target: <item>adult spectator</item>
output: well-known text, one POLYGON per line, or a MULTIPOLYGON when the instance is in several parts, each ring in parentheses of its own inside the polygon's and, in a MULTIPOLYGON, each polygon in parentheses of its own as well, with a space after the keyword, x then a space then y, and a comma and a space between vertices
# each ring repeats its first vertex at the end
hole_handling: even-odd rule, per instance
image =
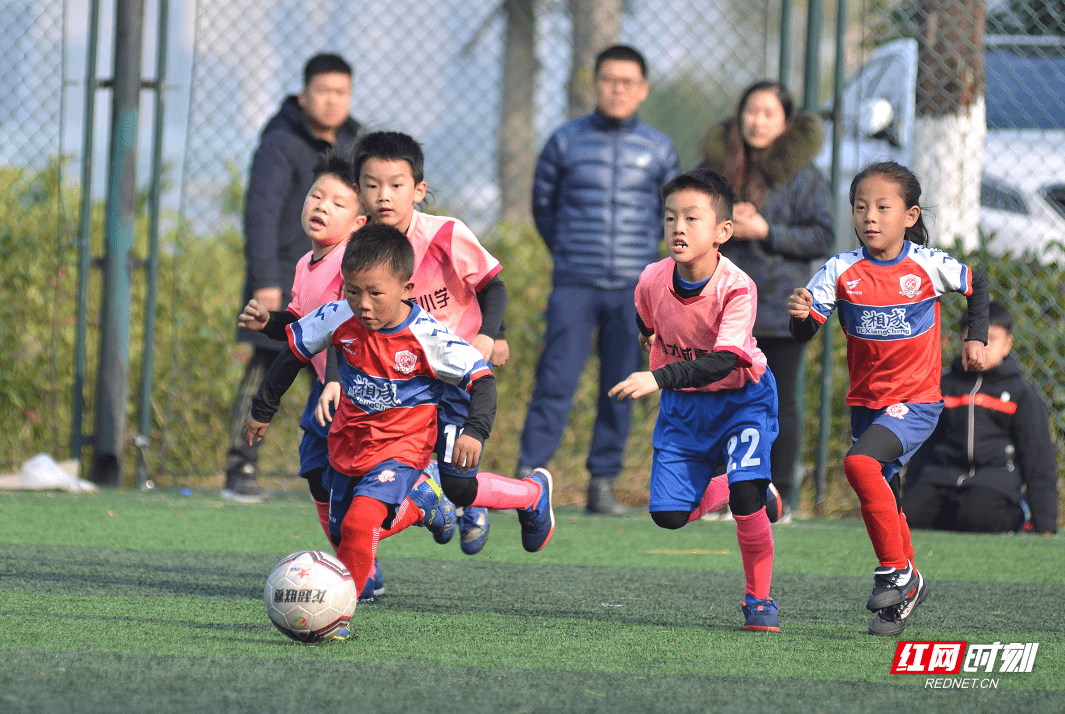
POLYGON ((720 250, 755 281, 758 291, 757 321, 753 332, 777 381, 780 431, 771 452, 772 479, 784 506, 780 522, 790 521, 790 503, 800 434, 796 390, 804 346, 789 335, 787 299, 795 285, 805 285, 811 274, 811 261, 828 256, 833 244, 834 223, 830 187, 813 162, 823 143, 824 133, 820 119, 812 113, 795 110, 793 99, 786 87, 775 81, 758 81, 743 91, 733 116, 710 127, 701 142, 703 165, 725 175, 739 196, 733 212, 734 236, 720 250))
MULTIPOLYGON (((352 67, 337 54, 319 54, 309 59, 304 68, 303 89, 298 95, 286 97, 279 111, 267 122, 252 161, 246 196, 244 218, 246 281, 242 305, 254 297, 266 310, 281 311, 288 305, 297 262, 312 246, 301 225, 301 212, 305 198, 313 182, 312 170, 318 154, 331 146, 344 153, 353 145, 360 125, 349 116, 352 87, 352 67)), ((259 446, 248 446, 241 433, 256 390, 283 345, 256 332, 238 329, 238 339, 254 346, 231 413, 229 442, 222 498, 244 502, 261 501, 266 495, 256 477, 259 446)))
POLYGON ((520 478, 536 468, 545 467, 560 444, 578 381, 588 358, 595 332, 600 363, 598 407, 587 466, 590 475, 587 508, 592 513, 622 514, 627 509, 617 501, 612 485, 621 471, 631 418, 631 399, 619 402, 606 396, 609 389, 638 369, 641 355, 633 291, 645 266, 657 260, 662 234, 663 208, 658 188, 678 172, 678 160, 670 138, 639 120, 636 111, 649 92, 645 57, 631 47, 617 44, 602 51, 594 61, 596 108, 592 114, 568 121, 553 133, 537 161, 533 192, 533 215, 537 227, 553 258, 552 289, 547 308, 545 344, 537 368, 536 383, 523 430, 517 474, 520 478))

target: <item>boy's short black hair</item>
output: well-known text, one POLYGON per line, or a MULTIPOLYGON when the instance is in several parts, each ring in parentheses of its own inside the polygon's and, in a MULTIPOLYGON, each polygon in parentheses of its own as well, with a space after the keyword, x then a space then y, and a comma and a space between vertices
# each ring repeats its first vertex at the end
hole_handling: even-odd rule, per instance
POLYGON ((358 185, 351 163, 342 157, 332 148, 328 148, 319 154, 312 170, 313 181, 317 181, 323 175, 330 175, 335 176, 353 189, 358 185))
POLYGON ((304 88, 308 87, 312 79, 317 75, 331 73, 341 73, 352 77, 353 71, 351 65, 339 55, 331 53, 320 53, 310 58, 305 65, 303 74, 304 82, 304 88))
POLYGON ((380 224, 368 224, 353 234, 346 247, 341 266, 343 274, 368 270, 383 264, 388 266, 401 281, 408 281, 414 273, 414 251, 406 235, 393 227, 380 224))
POLYGON ((367 134, 358 141, 354 149, 352 160, 353 170, 357 182, 360 178, 362 165, 369 159, 376 159, 390 161, 405 161, 410 165, 415 184, 421 183, 424 179, 424 155, 420 144, 410 136, 400 132, 380 131, 367 134))
MULTIPOLYGON (((1003 328, 1007 334, 1012 334, 1014 322, 1013 317, 1009 311, 1002 303, 992 300, 989 304, 989 325, 1003 328)), ((959 320, 958 330, 960 334, 967 331, 969 318, 967 311, 963 311, 959 320)))
POLYGON ((679 191, 689 189, 701 192, 710 197, 719 221, 732 219, 734 204, 736 200, 735 191, 724 176, 712 170, 704 168, 697 168, 680 174, 663 185, 659 190, 663 201, 670 195, 679 191))
POLYGON ((603 50, 596 56, 593 74, 597 74, 602 64, 608 60, 612 60, 631 61, 637 63, 640 69, 642 77, 646 78, 647 74, 647 64, 643 55, 638 51, 629 45, 614 45, 603 50))

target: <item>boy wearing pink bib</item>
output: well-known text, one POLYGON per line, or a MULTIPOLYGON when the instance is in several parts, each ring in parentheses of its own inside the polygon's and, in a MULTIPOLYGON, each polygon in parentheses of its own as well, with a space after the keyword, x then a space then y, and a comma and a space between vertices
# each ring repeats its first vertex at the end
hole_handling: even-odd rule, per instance
POLYGON ((728 502, 735 519, 746 582, 742 610, 745 616, 744 630, 779 631, 778 606, 769 595, 775 546, 766 505, 771 496, 770 450, 778 432, 775 380, 752 334, 757 306, 755 282, 717 250, 731 237, 734 191, 721 175, 698 168, 675 177, 660 189, 665 203, 664 234, 671 257, 648 266, 641 275, 635 297, 642 346, 650 353, 650 371, 634 373, 611 389, 608 396, 633 399, 661 390, 660 410, 654 433, 649 510, 656 525, 675 530, 728 502), (713 476, 723 468, 728 476, 713 476))

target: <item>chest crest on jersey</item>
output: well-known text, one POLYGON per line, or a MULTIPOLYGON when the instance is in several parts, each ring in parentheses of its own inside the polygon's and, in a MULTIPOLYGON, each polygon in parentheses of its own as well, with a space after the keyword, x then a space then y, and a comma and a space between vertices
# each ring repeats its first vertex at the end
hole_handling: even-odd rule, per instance
POLYGON ((402 374, 410 374, 416 367, 418 358, 415 354, 408 350, 403 350, 395 353, 395 361, 394 368, 402 374))
POLYGON ((907 274, 899 277, 900 289, 899 294, 909 298, 915 298, 920 292, 922 280, 919 276, 912 274, 907 274))

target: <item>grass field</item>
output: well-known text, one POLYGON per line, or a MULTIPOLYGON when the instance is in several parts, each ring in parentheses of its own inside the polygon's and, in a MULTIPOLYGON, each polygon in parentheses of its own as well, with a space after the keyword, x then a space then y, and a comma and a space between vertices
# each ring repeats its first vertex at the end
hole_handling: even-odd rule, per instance
POLYGON ((358 607, 351 623, 357 639, 317 646, 292 644, 272 627, 262 606, 262 581, 275 563, 290 551, 326 547, 309 501, 291 496, 252 506, 221 502, 215 493, 109 491, 95 496, 42 493, 0 493, 0 712, 667 712, 981 712, 1037 714, 1065 712, 1065 539, 914 532, 918 562, 931 584, 931 597, 915 614, 902 639, 1040 643, 1033 673, 965 675, 998 680, 997 689, 924 689, 925 677, 889 674, 896 641, 866 635, 870 615, 864 608, 875 563, 863 526, 857 521, 807 521, 777 527, 773 595, 781 605, 782 633, 741 632, 743 577, 732 524, 698 522, 676 532, 658 529, 644 512, 625 518, 591 517, 575 508, 558 509, 556 536, 542 554, 523 552, 514 514, 495 514, 488 544, 478 557, 463 556, 456 542, 439 547, 423 529, 412 529, 380 544, 387 593, 378 603, 358 607))

